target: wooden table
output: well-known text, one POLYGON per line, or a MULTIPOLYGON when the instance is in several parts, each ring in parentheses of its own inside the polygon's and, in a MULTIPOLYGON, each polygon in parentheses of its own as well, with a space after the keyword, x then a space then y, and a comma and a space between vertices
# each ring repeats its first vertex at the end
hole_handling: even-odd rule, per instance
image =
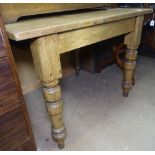
POLYGON ((47 110, 51 119, 52 125, 52 134, 57 143, 60 148, 64 148, 64 140, 66 136, 66 133, 63 121, 62 113, 63 109, 63 103, 61 99, 61 90, 59 84, 59 80, 62 76, 61 69, 60 54, 88 45, 101 41, 124 34, 125 34, 124 42, 127 46, 125 57, 126 59, 124 67, 124 76, 122 84, 123 93, 126 97, 133 84, 133 76, 136 65, 137 52, 136 50, 140 42, 142 28, 144 15, 152 12, 151 9, 119 9, 102 10, 90 12, 69 14, 63 15, 43 17, 41 18, 36 18, 19 21, 15 23, 5 25, 9 38, 13 40, 18 41, 29 39, 31 40, 31 49, 36 70, 42 82, 43 89, 43 93, 46 103, 47 110))

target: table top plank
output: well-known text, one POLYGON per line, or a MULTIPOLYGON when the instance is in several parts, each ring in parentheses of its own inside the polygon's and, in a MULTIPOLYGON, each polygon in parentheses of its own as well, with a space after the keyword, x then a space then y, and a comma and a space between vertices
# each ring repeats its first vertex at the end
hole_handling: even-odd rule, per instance
POLYGON ((52 13, 57 12, 61 12, 73 10, 83 9, 99 7, 108 6, 114 6, 114 4, 110 3, 23 3, 0 3, 0 12, 2 16, 5 23, 13 23, 17 21, 19 19, 17 18, 28 16, 42 14, 52 13))
POLYGON ((51 34, 54 34, 62 32, 85 27, 101 24, 115 21, 134 17, 145 14, 151 13, 153 9, 140 9, 142 8, 136 9, 129 9, 117 8, 115 9, 103 10, 87 12, 80 13, 76 13, 64 15, 59 15, 44 17, 29 19, 19 21, 15 23, 5 25, 7 33, 8 33, 10 39, 18 41, 33 38, 51 34))

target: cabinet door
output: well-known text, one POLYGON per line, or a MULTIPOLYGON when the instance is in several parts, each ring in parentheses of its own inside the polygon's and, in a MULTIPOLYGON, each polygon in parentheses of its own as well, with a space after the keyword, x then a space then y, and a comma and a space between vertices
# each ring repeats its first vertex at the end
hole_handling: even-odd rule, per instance
POLYGON ((12 110, 8 113, 6 113, 0 116, 0 126, 1 124, 0 133, 0 150, 16 150, 16 148, 17 148, 28 141, 29 140, 30 140, 27 130, 26 123, 24 119, 24 116, 20 108, 15 108, 17 109, 12 110))
POLYGON ((27 111, 22 92, 18 78, 12 53, 9 42, 1 17, 0 18, 0 150, 36 150, 36 148, 30 123, 27 111))
POLYGON ((18 106, 19 106, 19 102, 20 102, 16 88, 16 86, 13 78, 11 74, 11 70, 9 64, 8 65, 8 60, 5 58, 1 58, 0 61, 0 114, 2 114, 18 106))

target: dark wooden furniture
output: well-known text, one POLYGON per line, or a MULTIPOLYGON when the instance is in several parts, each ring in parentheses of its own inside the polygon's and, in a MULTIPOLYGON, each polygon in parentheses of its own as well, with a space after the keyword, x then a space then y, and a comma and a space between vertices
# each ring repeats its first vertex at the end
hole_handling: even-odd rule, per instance
POLYGON ((14 62, 11 49, 9 43, 4 27, 1 17, 0 19, 0 150, 36 150, 36 148, 31 128, 28 116, 22 93, 18 79, 14 62))
POLYGON ((115 50, 117 46, 118 46, 123 42, 124 38, 124 36, 122 36, 114 38, 104 41, 91 45, 82 48, 78 50, 79 52, 76 51, 72 54, 74 54, 74 62, 75 75, 79 75, 80 68, 81 69, 91 73, 100 73, 102 69, 103 69, 110 65, 114 64, 115 61, 117 57, 117 50, 115 50))

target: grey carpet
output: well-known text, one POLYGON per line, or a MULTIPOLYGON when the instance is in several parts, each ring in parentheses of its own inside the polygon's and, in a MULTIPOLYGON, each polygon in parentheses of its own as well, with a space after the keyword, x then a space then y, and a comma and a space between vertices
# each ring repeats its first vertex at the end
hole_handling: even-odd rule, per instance
MULTIPOLYGON (((128 98, 122 97, 121 83, 122 79, 122 71, 115 65, 108 67, 99 74, 94 74, 94 75, 81 71, 79 76, 77 77, 73 75, 61 80, 62 96, 64 103, 64 118, 67 131, 67 137, 65 147, 63 150, 155 150, 155 122, 154 124, 155 116, 155 59, 147 58, 141 56, 138 61, 136 73, 136 84, 131 91, 128 98)), ((38 150, 58 150, 56 143, 52 139, 50 135, 50 122, 45 107, 41 92, 41 89, 38 90, 26 95, 25 98, 33 130, 34 135, 38 150)))

